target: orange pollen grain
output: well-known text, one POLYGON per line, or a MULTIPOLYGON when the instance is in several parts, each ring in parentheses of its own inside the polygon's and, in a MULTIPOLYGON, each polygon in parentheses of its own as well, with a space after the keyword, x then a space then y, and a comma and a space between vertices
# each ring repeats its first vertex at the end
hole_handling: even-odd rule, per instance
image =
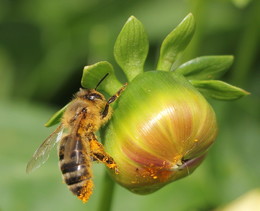
POLYGON ((85 185, 82 188, 80 192, 80 195, 77 197, 81 200, 82 200, 83 203, 86 203, 90 197, 92 193, 93 189, 93 185, 94 186, 92 181, 90 180, 88 181, 87 181, 85 185))
POLYGON ((110 164, 108 164, 108 167, 111 169, 113 169, 117 167, 118 166, 114 163, 110 164))

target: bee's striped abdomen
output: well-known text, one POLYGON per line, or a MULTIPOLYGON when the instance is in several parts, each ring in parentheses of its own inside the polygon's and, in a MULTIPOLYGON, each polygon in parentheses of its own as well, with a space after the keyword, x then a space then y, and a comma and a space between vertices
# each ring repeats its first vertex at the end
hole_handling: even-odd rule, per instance
POLYGON ((72 141, 71 136, 67 136, 62 139, 60 146, 59 153, 60 164, 60 168, 62 172, 64 181, 68 186, 71 192, 76 195, 84 202, 86 202, 92 193, 93 185, 91 178, 92 178, 92 174, 90 166, 91 165, 89 156, 87 156, 87 150, 85 145, 81 139, 77 138, 78 139, 72 141))

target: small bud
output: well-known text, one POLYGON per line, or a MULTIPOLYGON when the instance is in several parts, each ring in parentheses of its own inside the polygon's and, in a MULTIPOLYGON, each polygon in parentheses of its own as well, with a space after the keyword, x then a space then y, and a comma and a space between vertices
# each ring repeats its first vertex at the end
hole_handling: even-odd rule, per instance
POLYGON ((156 71, 150 71, 139 75, 131 82, 119 100, 117 107, 114 112, 106 133, 106 150, 114 159, 118 166, 119 174, 115 174, 111 171, 112 177, 119 183, 133 192, 141 194, 145 194, 153 192, 159 189, 168 183, 186 176, 193 172, 203 160, 209 147, 215 140, 217 132, 217 125, 214 111, 202 95, 182 76, 172 72, 156 71))

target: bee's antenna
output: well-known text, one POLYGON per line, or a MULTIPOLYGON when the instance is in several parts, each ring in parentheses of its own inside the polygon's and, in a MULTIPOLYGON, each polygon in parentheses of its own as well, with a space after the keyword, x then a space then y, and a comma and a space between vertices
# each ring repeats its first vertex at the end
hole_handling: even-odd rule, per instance
POLYGON ((95 91, 98 87, 102 82, 109 74, 108 72, 98 83, 95 88, 95 91))

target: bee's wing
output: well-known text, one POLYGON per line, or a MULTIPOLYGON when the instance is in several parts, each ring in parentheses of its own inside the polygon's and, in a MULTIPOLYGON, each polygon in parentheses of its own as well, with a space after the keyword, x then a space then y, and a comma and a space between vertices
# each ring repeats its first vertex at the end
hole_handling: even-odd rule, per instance
POLYGON ((62 124, 45 140, 35 152, 33 155, 33 156, 29 162, 28 163, 26 168, 26 172, 29 173, 38 168, 47 161, 50 152, 53 147, 61 140, 64 129, 63 125, 62 124))

